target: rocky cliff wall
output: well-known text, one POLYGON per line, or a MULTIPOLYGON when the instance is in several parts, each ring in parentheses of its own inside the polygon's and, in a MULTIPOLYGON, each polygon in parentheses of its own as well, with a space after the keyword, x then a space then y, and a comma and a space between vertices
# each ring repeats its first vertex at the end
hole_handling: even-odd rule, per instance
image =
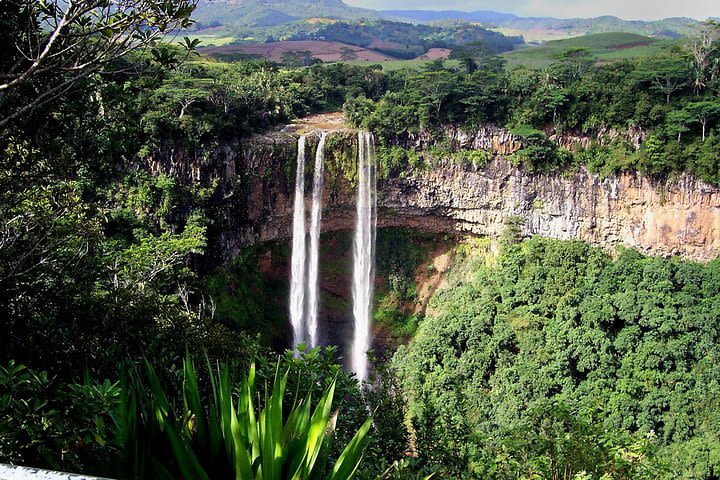
MULTIPOLYGON (((382 180, 378 186, 379 226, 405 226, 433 232, 462 232, 496 237, 505 232, 508 218, 516 218, 525 237, 537 234, 553 238, 583 240, 611 250, 617 245, 631 247, 651 255, 678 255, 692 259, 706 261, 720 256, 720 189, 706 184, 687 174, 663 181, 632 173, 603 179, 582 169, 573 173, 527 173, 508 162, 503 155, 518 149, 519 141, 505 131, 489 128, 474 135, 447 132, 465 147, 488 149, 495 154, 490 162, 481 167, 441 159, 433 168, 406 171, 399 177, 382 180)), ((225 217, 220 223, 227 226, 216 234, 225 258, 252 243, 289 238, 292 224, 292 197, 296 150, 296 133, 277 132, 270 135, 252 137, 234 150, 224 146, 205 160, 190 160, 179 154, 161 156, 166 159, 151 162, 152 171, 187 175, 185 179, 220 180, 218 202, 233 206, 222 210, 225 217)), ((354 158, 356 146, 352 132, 340 131, 331 134, 328 143, 323 220, 323 231, 350 229, 354 226, 354 158)), ((311 134, 308 140, 306 189, 309 208, 315 136, 311 134)))
POLYGON ((414 173, 399 181, 392 181, 383 187, 382 205, 392 208, 396 215, 428 213, 451 220, 453 229, 481 235, 500 236, 506 228, 506 218, 518 217, 524 235, 539 235, 561 239, 579 239, 610 249, 617 245, 632 247, 651 255, 678 255, 699 260, 708 260, 720 256, 720 190, 701 183, 692 176, 684 175, 671 181, 657 182, 641 175, 629 174, 603 179, 584 170, 570 175, 550 174, 525 174, 499 156, 481 169, 445 163, 427 172, 414 173))

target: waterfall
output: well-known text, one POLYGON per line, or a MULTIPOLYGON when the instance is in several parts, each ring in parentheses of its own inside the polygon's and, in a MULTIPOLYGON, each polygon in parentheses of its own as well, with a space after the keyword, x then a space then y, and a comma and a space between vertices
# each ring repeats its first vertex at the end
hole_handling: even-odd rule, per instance
POLYGON ((298 140, 298 148, 294 203, 293 226, 290 295, 290 315, 293 332, 293 348, 305 341, 303 320, 305 279, 305 265, 306 247, 305 218, 304 183, 305 157, 305 136, 301 135, 298 140))
POLYGON ((355 325, 351 356, 351 365, 360 383, 367 378, 367 360, 366 353, 370 347, 371 321, 371 311, 373 288, 377 198, 374 142, 371 132, 359 132, 358 137, 358 190, 356 206, 356 224, 353 248, 353 282, 352 286, 353 306, 353 313, 355 325))
POLYGON ((310 347, 314 347, 318 345, 317 331, 318 317, 319 291, 319 280, 318 282, 319 268, 320 228, 322 212, 323 181, 324 167, 324 149, 326 136, 326 132, 322 132, 320 138, 317 148, 315 160, 313 183, 313 189, 310 234, 309 261, 308 266, 308 316, 307 314, 310 347))

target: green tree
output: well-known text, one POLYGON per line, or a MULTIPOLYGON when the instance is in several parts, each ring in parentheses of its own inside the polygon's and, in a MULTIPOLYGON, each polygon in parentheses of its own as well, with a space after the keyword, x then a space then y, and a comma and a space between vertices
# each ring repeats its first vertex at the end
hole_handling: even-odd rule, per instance
POLYGON ((663 57, 643 62, 636 74, 641 78, 649 82, 652 88, 662 93, 665 98, 666 104, 670 104, 671 98, 673 94, 683 89, 689 82, 690 73, 685 59, 681 57, 670 57, 663 57))
POLYGON ((462 247, 444 288, 435 293, 429 304, 431 313, 420 324, 413 340, 396 351, 393 362, 408 400, 408 413, 413 425, 420 460, 449 470, 453 476, 476 478, 596 478, 709 478, 720 463, 720 443, 712 425, 719 408, 704 396, 720 382, 720 369, 708 367, 718 356, 719 328, 715 318, 719 302, 718 261, 705 264, 647 257, 631 250, 619 250, 617 260, 580 242, 564 242, 535 237, 519 244, 505 244, 499 257, 471 244, 462 247))
POLYGON ((444 69, 426 71, 415 75, 410 80, 412 83, 414 96, 413 101, 420 110, 421 119, 426 119, 427 125, 436 125, 442 123, 442 110, 454 90, 456 83, 456 78, 454 74, 444 69))
POLYGON ((710 134, 706 141, 699 144, 692 144, 684 152, 693 171, 705 181, 716 184, 720 181, 720 138, 716 135, 710 134))
POLYGON ((673 167, 670 163, 665 149, 665 145, 659 137, 652 135, 643 143, 641 154, 640 166, 642 170, 651 173, 666 173, 673 167))
POLYGON ((685 108, 701 126, 702 135, 701 136, 703 142, 706 138, 707 126, 720 117, 720 102, 712 100, 704 100, 702 101, 689 103, 685 108))
POLYGON ((682 135, 690 130, 690 125, 695 122, 695 118, 693 117, 692 113, 684 109, 682 110, 673 110, 667 113, 665 123, 667 132, 672 136, 677 136, 677 142, 681 141, 682 135))
POLYGON ((176 104, 179 109, 178 118, 182 119, 188 108, 195 103, 204 100, 209 100, 213 93, 212 87, 215 83, 213 79, 205 78, 196 78, 181 74, 174 74, 167 78, 159 88, 155 90, 154 95, 158 98, 171 103, 176 104))
POLYGON ((14 464, 80 471, 102 474, 102 463, 113 453, 114 420, 121 398, 119 384, 108 381, 95 382, 86 376, 81 383, 68 383, 56 378, 44 371, 36 371, 14 361, 0 367, 0 461, 14 464))
POLYGON ((591 68, 595 61, 589 49, 585 48, 571 48, 558 55, 558 62, 554 67, 562 75, 570 78, 576 80, 586 75, 591 68))
MULTIPOLYGON (((195 0, 124 0, 109 2, 100 0, 80 1, 43 0, 38 1, 10 0, 3 3, 0 23, 11 32, 6 55, 0 63, 0 107, 5 111, 0 119, 0 127, 63 95, 82 79, 101 71, 131 51, 151 46, 175 29, 191 25, 190 16, 195 7, 195 0), (6 110, 13 105, 15 111, 6 110)), ((197 44, 186 39, 186 48, 193 48, 197 44)))

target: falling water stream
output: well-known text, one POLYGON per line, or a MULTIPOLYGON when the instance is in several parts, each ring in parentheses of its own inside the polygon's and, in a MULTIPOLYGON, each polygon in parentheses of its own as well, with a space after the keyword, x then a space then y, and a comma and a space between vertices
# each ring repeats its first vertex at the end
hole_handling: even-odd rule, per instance
POLYGON ((305 341, 305 337, 303 321, 305 288, 306 241, 305 222, 304 181, 305 159, 305 136, 301 135, 298 140, 297 168, 295 186, 292 245, 291 274, 290 297, 290 314, 293 331, 293 347, 305 341))
MULTIPOLYGON (((309 250, 306 245, 306 219, 304 191, 305 149, 306 139, 304 135, 299 137, 294 202, 291 271, 290 313, 293 330, 293 345, 307 342, 310 347, 318 346, 319 260, 324 168, 326 132, 322 132, 317 146, 314 169, 309 250)), ((373 136, 368 132, 359 132, 358 137, 358 170, 356 210, 356 222, 353 245, 353 272, 352 285, 354 332, 352 341, 349 369, 355 372, 359 381, 366 381, 368 369, 366 354, 370 347, 375 247, 377 214, 376 163, 373 136)))
POLYGON ((354 328, 354 334, 351 357, 351 370, 355 372, 360 383, 366 379, 368 370, 366 353, 370 347, 371 325, 371 312, 374 276, 374 265, 377 203, 374 141, 371 132, 359 132, 358 139, 358 191, 356 205, 356 224, 353 248, 353 281, 352 285, 354 328))
POLYGON ((326 133, 322 131, 316 152, 313 182, 313 189, 310 234, 310 239, 307 283, 308 287, 307 312, 307 321, 310 347, 318 346, 318 314, 319 292, 319 256, 322 207, 324 164, 324 152, 326 133))

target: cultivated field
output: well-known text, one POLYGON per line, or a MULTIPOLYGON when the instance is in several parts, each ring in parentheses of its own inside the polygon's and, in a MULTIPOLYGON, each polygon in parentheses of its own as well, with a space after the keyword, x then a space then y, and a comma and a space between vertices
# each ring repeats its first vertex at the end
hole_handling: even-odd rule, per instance
POLYGON ((501 27, 489 29, 509 36, 522 36, 526 42, 544 42, 554 40, 565 39, 578 36, 570 33, 566 30, 561 30, 544 28, 530 29, 527 30, 501 27))
POLYGON ((627 59, 647 57, 660 54, 677 44, 677 40, 670 40, 629 33, 600 33, 560 40, 549 41, 540 46, 529 47, 506 53, 502 55, 508 62, 508 66, 523 65, 538 68, 544 67, 556 61, 559 55, 568 49, 579 48, 586 48, 598 62, 606 62, 627 59))
POLYGON ((213 27, 192 32, 186 35, 180 35, 183 36, 187 36, 192 39, 196 39, 200 40, 200 47, 211 47, 227 45, 238 39, 229 31, 224 27, 213 27))
POLYGON ((325 62, 338 61, 362 61, 381 62, 395 59, 389 56, 370 49, 354 46, 339 42, 333 42, 313 40, 309 41, 288 41, 249 45, 230 45, 201 49, 202 53, 210 55, 235 55, 240 54, 265 58, 277 62, 281 62, 286 54, 309 51, 312 57, 319 59, 325 62))
POLYGON ((443 60, 449 58, 451 50, 446 48, 430 48, 426 53, 418 57, 416 60, 438 60, 442 59, 443 60))

